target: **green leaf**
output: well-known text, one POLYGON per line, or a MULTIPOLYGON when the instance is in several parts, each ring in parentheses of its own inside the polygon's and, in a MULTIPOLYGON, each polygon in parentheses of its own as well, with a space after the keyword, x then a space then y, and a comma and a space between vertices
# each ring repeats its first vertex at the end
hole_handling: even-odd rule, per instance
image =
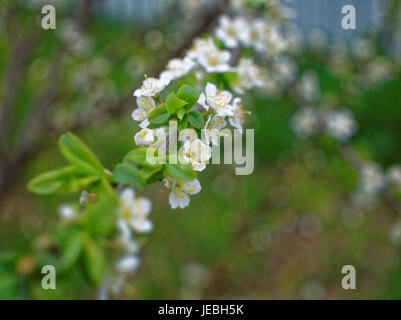
POLYGON ((138 164, 144 167, 151 168, 151 169, 155 168, 159 168, 163 165, 157 164, 152 164, 147 161, 147 153, 148 151, 152 153, 152 151, 155 158, 157 157, 157 149, 151 148, 137 148, 139 149, 134 149, 127 154, 124 158, 124 162, 126 162, 138 164))
POLYGON ((196 111, 193 111, 188 114, 189 121, 194 128, 200 129, 204 127, 204 119, 200 112, 196 111))
POLYGON ((197 83, 197 79, 195 74, 193 71, 182 78, 178 81, 178 88, 185 84, 190 86, 195 87, 197 83))
POLYGON ((141 173, 145 180, 148 184, 161 180, 163 179, 162 170, 163 166, 158 167, 160 168, 155 168, 153 169, 149 168, 145 168, 141 170, 141 173))
POLYGON ((77 166, 90 175, 105 176, 104 168, 100 162, 85 144, 76 136, 69 132, 60 137, 59 144, 60 149, 63 154, 68 161, 72 164, 77 166))
POLYGON ((174 92, 173 92, 169 94, 166 99, 166 108, 168 112, 170 115, 174 115, 178 110, 188 104, 187 103, 187 102, 178 98, 174 92))
POLYGON ((28 188, 31 192, 42 195, 50 194, 55 193, 73 193, 78 192, 84 189, 92 184, 100 180, 99 176, 87 176, 83 175, 82 171, 76 166, 69 166, 64 168, 43 173, 32 179, 28 184, 28 188))
POLYGON ((90 280, 93 284, 97 286, 100 282, 103 276, 105 270, 105 266, 106 266, 104 253, 101 247, 91 238, 87 237, 85 241, 83 249, 85 254, 84 259, 85 270, 90 280))
POLYGON ((167 112, 166 105, 164 104, 162 104, 158 106, 149 114, 148 119, 150 123, 155 124, 163 124, 167 122, 170 118, 171 117, 169 113, 167 112))
POLYGON ((186 109, 184 108, 182 108, 178 110, 177 113, 177 118, 180 120, 182 120, 184 117, 186 113, 186 109))
POLYGON ((18 275, 15 271, 13 272, 4 272, 0 273, 0 300, 13 300, 18 299, 18 288, 19 282, 18 275))
POLYGON ((78 259, 82 251, 84 240, 85 242, 85 233, 84 233, 80 231, 71 235, 69 239, 67 241, 63 250, 63 253, 61 259, 61 271, 64 271, 70 268, 78 259))
POLYGON ((184 84, 184 85, 180 87, 177 93, 177 97, 182 100, 186 102, 187 104, 184 108, 188 111, 192 109, 192 108, 198 100, 201 93, 200 91, 190 86, 191 85, 184 84))
POLYGON ((188 126, 188 122, 189 120, 188 115, 185 115, 183 119, 178 121, 177 127, 178 131, 180 131, 186 129, 188 126))
POLYGON ((124 164, 119 164, 115 167, 114 171, 113 176, 114 181, 119 183, 126 184, 134 185, 137 188, 142 189, 145 185, 145 180, 141 173, 138 169, 131 165, 126 163, 122 163, 124 164))
POLYGON ((96 197, 96 202, 88 204, 85 208, 85 215, 87 219, 86 225, 87 229, 91 234, 102 235, 106 236, 113 231, 114 223, 117 216, 119 205, 119 200, 114 190, 110 184, 106 179, 102 179, 101 181, 96 184, 88 191, 95 193, 96 197))
POLYGON ((177 163, 179 164, 166 164, 165 167, 165 173, 167 177, 173 178, 182 181, 191 181, 196 178, 196 172, 191 168, 193 167, 189 164, 183 164, 177 163))
POLYGON ((237 72, 225 72, 227 73, 223 73, 222 75, 225 81, 230 85, 232 85, 238 82, 238 76, 237 72))

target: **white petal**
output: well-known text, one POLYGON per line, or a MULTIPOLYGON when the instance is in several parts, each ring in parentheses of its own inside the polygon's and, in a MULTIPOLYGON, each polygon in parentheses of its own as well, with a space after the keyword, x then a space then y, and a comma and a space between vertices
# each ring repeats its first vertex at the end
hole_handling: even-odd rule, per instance
POLYGON ((223 129, 227 126, 227 122, 224 119, 224 118, 217 116, 215 116, 211 121, 210 125, 210 129, 215 129, 219 130, 219 131, 223 129))
POLYGON ((188 206, 190 202, 189 196, 186 193, 182 192, 174 193, 176 192, 171 192, 169 196, 169 202, 172 209, 180 208, 182 209, 188 206))
POLYGON ((166 83, 168 83, 175 78, 173 72, 169 71, 165 70, 167 71, 163 71, 160 75, 160 80, 161 80, 166 83))
POLYGON ((200 183, 198 179, 195 179, 191 181, 183 184, 182 186, 182 190, 187 193, 191 195, 199 193, 201 191, 201 187, 200 183))
POLYGON ((121 238, 126 239, 131 239, 132 235, 132 233, 128 225, 125 220, 121 219, 119 219, 116 221, 116 225, 121 237, 121 238))
POLYGON ((134 206, 134 213, 138 215, 144 217, 150 214, 152 205, 150 200, 147 198, 143 197, 139 197, 135 199, 134 206))
POLYGON ((154 108, 155 108, 155 102, 153 98, 149 97, 138 97, 136 102, 137 102, 138 107, 142 108, 146 110, 150 110, 154 108))
POLYGON ((140 97, 144 94, 144 90, 140 89, 136 89, 138 90, 135 90, 133 95, 136 97, 140 97))
POLYGON ((210 96, 215 97, 217 93, 217 89, 216 85, 213 84, 208 82, 206 85, 205 92, 206 92, 206 96, 208 97, 210 96))
POLYGON ((148 119, 144 119, 139 125, 139 127, 143 129, 148 127, 150 124, 150 123, 148 119))
POLYGON ((131 115, 133 119, 133 120, 137 121, 141 121, 145 119, 146 117, 146 113, 143 109, 139 108, 138 108, 134 110, 131 115))
POLYGON ((172 187, 173 183, 174 182, 170 179, 166 178, 163 180, 165 187, 170 188, 172 187))
POLYGON ((135 143, 138 145, 143 145, 147 146, 151 145, 154 141, 155 140, 153 132, 151 129, 144 128, 134 136, 135 143))
POLYGON ((122 203, 129 205, 134 202, 135 196, 135 190, 131 188, 126 188, 122 190, 119 196, 122 203))
POLYGON ((76 219, 77 217, 77 213, 72 206, 68 205, 62 205, 59 209, 59 214, 61 218, 62 219, 68 221, 72 221, 76 219))
POLYGON ((225 15, 220 16, 219 20, 219 24, 221 24, 221 26, 225 27, 229 26, 232 22, 228 15, 224 14, 225 15))
POLYGON ((219 93, 219 97, 221 97, 221 99, 227 103, 231 103, 230 102, 232 99, 232 94, 228 91, 222 91, 219 93))
POLYGON ((147 219, 134 219, 130 221, 131 228, 132 227, 136 232, 141 233, 148 233, 152 231, 153 229, 153 225, 151 221, 147 219))
POLYGON ((211 143, 215 146, 218 146, 220 138, 220 136, 221 136, 219 131, 215 129, 209 131, 209 138, 211 139, 211 143))
POLYGON ((205 97, 204 93, 201 93, 197 102, 199 104, 207 111, 208 111, 209 107, 206 103, 206 95, 205 97))
POLYGON ((192 164, 192 168, 196 171, 202 172, 200 171, 202 171, 206 168, 206 164, 205 163, 195 162, 195 161, 190 164, 192 164))
POLYGON ((234 117, 233 118, 229 118, 229 123, 230 121, 231 126, 241 131, 241 135, 242 134, 242 130, 243 130, 241 122, 238 118, 234 117))
POLYGON ((125 256, 118 261, 116 267, 119 272, 126 273, 134 273, 139 265, 140 264, 140 260, 137 256, 133 255, 129 255, 125 256))

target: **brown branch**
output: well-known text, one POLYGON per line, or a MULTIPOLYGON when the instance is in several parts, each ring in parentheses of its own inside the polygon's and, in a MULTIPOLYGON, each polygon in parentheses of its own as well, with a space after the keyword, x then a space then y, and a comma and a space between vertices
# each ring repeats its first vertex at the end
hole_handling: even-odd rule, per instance
POLYGON ((340 143, 338 147, 340 153, 343 157, 350 165, 354 170, 358 172, 362 168, 363 164, 362 160, 356 152, 350 145, 344 143, 340 143))

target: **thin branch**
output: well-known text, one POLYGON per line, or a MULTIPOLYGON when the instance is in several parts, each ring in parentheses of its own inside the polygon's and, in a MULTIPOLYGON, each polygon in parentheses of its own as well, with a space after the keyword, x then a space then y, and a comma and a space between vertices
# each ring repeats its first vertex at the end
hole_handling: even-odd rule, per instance
MULTIPOLYGON (((364 163, 363 159, 361 159, 359 155, 351 145, 346 143, 340 143, 338 146, 339 152, 343 158, 356 172, 360 172, 361 168, 363 167, 364 163)), ((394 212, 401 215, 401 204, 388 185, 382 190, 381 194, 383 198, 394 212)), ((302 108, 307 105, 303 99, 298 95, 295 85, 291 85, 286 87, 286 91, 293 100, 298 107, 302 108)))

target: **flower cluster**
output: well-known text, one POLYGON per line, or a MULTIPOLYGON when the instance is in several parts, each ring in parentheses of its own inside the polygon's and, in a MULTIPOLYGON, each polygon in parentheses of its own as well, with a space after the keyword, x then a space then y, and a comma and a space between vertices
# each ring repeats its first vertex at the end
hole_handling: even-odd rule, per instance
POLYGON ((373 162, 363 164, 360 170, 359 177, 359 189, 365 193, 371 196, 376 196, 386 188, 393 187, 399 190, 401 189, 401 165, 397 164, 391 166, 385 171, 377 164, 373 162))
MULTIPOLYGON (((150 200, 144 197, 137 197, 133 188, 128 187, 116 192, 119 200, 118 218, 115 223, 118 234, 113 242, 116 249, 122 253, 115 264, 107 279, 107 284, 100 291, 100 298, 105 299, 109 297, 109 289, 113 295, 119 295, 123 285, 128 277, 136 272, 141 260, 138 256, 140 249, 140 245, 134 238, 134 233, 139 234, 149 233, 153 228, 153 224, 149 219, 149 215, 151 211, 151 204, 150 200)), ((66 224, 77 224, 79 220, 84 218, 84 214, 77 209, 70 205, 65 204, 59 207, 59 216, 66 224)), ((86 206, 97 201, 95 194, 83 191, 80 198, 81 209, 84 211, 86 206)), ((186 187, 187 192, 194 192, 190 187, 186 187)))
MULTIPOLYGON (((133 188, 124 188, 119 194, 120 204, 119 217, 116 223, 118 234, 116 241, 118 249, 123 252, 123 253, 116 263, 113 271, 108 281, 111 283, 108 286, 114 295, 120 294, 122 287, 126 281, 127 277, 135 273, 140 264, 141 260, 138 256, 140 249, 140 245, 134 238, 134 232, 139 234, 144 233, 149 233, 153 228, 152 222, 148 219, 151 209, 151 203, 149 199, 142 197, 137 197, 133 188)), ((107 292, 103 294, 107 297, 107 292)))
POLYGON ((226 47, 233 49, 238 47, 241 45, 245 47, 251 47, 258 52, 272 55, 276 55, 281 53, 287 49, 288 44, 286 40, 283 36, 280 30, 280 26, 276 21, 259 18, 249 21, 242 17, 237 17, 232 19, 226 15, 220 17, 218 29, 215 32, 216 37, 223 42, 226 47))
POLYGON ((322 110, 312 107, 305 107, 297 111, 292 118, 291 125, 293 130, 299 138, 307 138, 324 132, 341 142, 346 142, 356 133, 358 126, 351 112, 347 109, 341 108, 326 112, 322 110))
POLYGON ((75 21, 66 19, 61 22, 57 29, 57 33, 61 41, 63 41, 70 51, 77 55, 85 55, 91 52, 93 47, 92 39, 86 34, 81 31, 79 26, 75 21))
MULTIPOLYGON (((213 38, 194 39, 193 45, 182 59, 178 58, 172 59, 158 78, 147 77, 140 88, 134 91, 137 102, 137 107, 132 113, 133 120, 140 122, 140 131, 135 134, 134 140, 138 146, 151 147, 159 150, 159 155, 166 156, 169 130, 167 130, 166 123, 155 123, 151 126, 153 116, 165 107, 171 106, 171 84, 176 80, 180 80, 192 77, 196 79, 196 83, 193 88, 200 92, 193 108, 198 114, 204 124, 201 128, 193 125, 190 118, 189 124, 198 129, 205 129, 205 136, 191 141, 185 141, 182 145, 179 156, 191 164, 193 171, 203 171, 211 156, 212 146, 218 145, 220 138, 228 124, 242 132, 246 113, 243 107, 242 98, 234 97, 232 91, 242 95, 247 90, 264 85, 263 71, 249 58, 240 58, 237 67, 230 67, 232 53, 228 50, 219 48, 213 38), (227 74, 235 74, 236 76, 229 80, 230 85, 226 88, 218 87, 219 80, 227 74), (166 91, 168 96, 164 102, 162 97, 166 95, 166 91)), ((172 208, 185 208, 189 203, 189 195, 198 193, 201 187, 195 188, 196 192, 178 192, 187 183, 199 183, 198 179, 189 182, 179 181, 173 181, 169 179, 165 186, 171 189, 170 202, 172 208)), ((241 35, 242 40, 236 39, 237 35, 233 35, 232 41, 226 44, 227 49, 237 48, 246 37, 241 35)), ((183 121, 188 111, 181 109, 182 114, 171 112, 167 119, 183 121)), ((247 30, 242 24, 246 24, 245 19, 240 18, 236 19, 236 30, 241 34, 240 30, 247 30)), ((225 26, 230 20, 224 15, 220 20, 220 24, 225 26)), ((221 36, 224 32, 220 30, 215 32, 221 36)), ((179 91, 174 95, 178 99, 179 91)), ((183 101, 183 106, 187 102, 183 101)))

